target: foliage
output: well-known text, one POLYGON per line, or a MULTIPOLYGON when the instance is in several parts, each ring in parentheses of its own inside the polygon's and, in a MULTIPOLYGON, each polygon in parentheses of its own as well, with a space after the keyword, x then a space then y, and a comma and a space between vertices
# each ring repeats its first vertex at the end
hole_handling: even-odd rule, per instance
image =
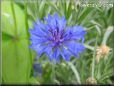
POLYGON ((107 55, 107 59, 101 59, 99 63, 96 63, 95 58, 96 51, 96 47, 101 45, 103 43, 108 44, 106 45, 112 48, 113 48, 113 37, 112 33, 114 33, 114 32, 113 28, 109 33, 108 27, 114 28, 112 27, 114 26, 112 21, 113 17, 113 8, 111 7, 81 7, 83 6, 78 4, 82 2, 80 1, 76 2, 76 0, 27 0, 29 1, 23 0, 11 0, 7 1, 3 0, 5 1, 1 1, 1 8, 2 6, 1 13, 2 41, 2 83, 5 84, 9 84, 15 83, 13 84, 21 83, 28 84, 26 83, 33 84, 48 84, 52 83, 61 84, 72 84, 70 83, 77 84, 85 84, 87 79, 90 77, 94 77, 97 81, 98 84, 114 84, 114 79, 110 78, 114 73, 114 60, 113 51, 112 51, 107 55), (30 43, 28 29, 32 28, 33 27, 33 23, 32 22, 36 21, 38 18, 43 19, 43 17, 48 15, 49 13, 51 14, 55 13, 56 12, 61 16, 65 16, 68 22, 67 25, 82 25, 87 31, 85 42, 86 49, 84 53, 80 55, 80 58, 71 58, 71 62, 66 62, 62 60, 59 64, 54 65, 54 70, 53 68, 53 64, 49 62, 45 55, 44 55, 36 62, 40 63, 42 69, 42 73, 41 75, 33 76, 34 72, 33 66, 34 62, 34 58, 36 57, 36 53, 29 48, 30 43))

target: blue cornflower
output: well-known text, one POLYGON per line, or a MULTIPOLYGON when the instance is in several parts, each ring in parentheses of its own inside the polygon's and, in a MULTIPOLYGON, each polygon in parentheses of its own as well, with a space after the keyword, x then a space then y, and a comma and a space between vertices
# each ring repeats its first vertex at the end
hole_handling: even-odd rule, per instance
POLYGON ((60 61, 59 60, 61 55, 61 58, 62 56, 64 60, 69 61, 71 56, 78 57, 79 57, 79 53, 81 53, 85 48, 83 44, 84 36, 86 33, 86 32, 83 28, 82 26, 66 26, 67 21, 66 21, 65 17, 59 17, 57 13, 55 13, 52 17, 49 13, 48 17, 44 17, 44 21, 38 20, 34 23, 34 28, 29 30, 29 31, 31 35, 30 40, 31 40, 31 44, 30 48, 31 48, 37 52, 39 58, 44 52, 50 60, 60 61))

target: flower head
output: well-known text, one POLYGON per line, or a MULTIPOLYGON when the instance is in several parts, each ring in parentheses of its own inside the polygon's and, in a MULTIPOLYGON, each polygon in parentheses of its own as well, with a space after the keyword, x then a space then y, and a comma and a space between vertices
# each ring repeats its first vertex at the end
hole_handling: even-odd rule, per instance
POLYGON ((86 83, 89 85, 97 84, 97 82, 94 78, 90 77, 86 80, 86 83))
POLYGON ((97 48, 96 51, 96 58, 97 64, 100 60, 100 59, 104 57, 105 59, 105 56, 109 54, 112 49, 106 45, 104 44, 103 44, 97 48))
POLYGON ((61 56, 62 56, 64 60, 69 61, 71 56, 78 57, 79 57, 79 53, 80 53, 85 49, 83 45, 84 36, 86 33, 86 32, 83 28, 82 26, 66 26, 67 21, 66 21, 65 17, 59 17, 57 13, 56 12, 53 16, 49 15, 47 15, 49 16, 44 18, 44 21, 38 20, 38 21, 34 23, 34 28, 29 30, 31 35, 30 39, 31 41, 31 45, 30 47, 37 52, 39 58, 44 52, 47 56, 48 56, 50 60, 52 60, 59 61, 60 57, 61 56), (83 42, 80 42, 81 41, 83 42))

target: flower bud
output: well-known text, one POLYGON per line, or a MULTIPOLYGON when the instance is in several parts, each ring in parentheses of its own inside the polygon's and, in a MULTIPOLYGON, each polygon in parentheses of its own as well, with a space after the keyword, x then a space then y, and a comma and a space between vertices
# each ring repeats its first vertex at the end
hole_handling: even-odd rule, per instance
POLYGON ((98 63, 100 59, 109 54, 109 53, 111 49, 111 48, 105 45, 103 45, 99 46, 96 50, 96 60, 98 63))
POLYGON ((89 77, 86 81, 86 83, 90 85, 95 84, 97 83, 95 79, 91 77, 89 77))

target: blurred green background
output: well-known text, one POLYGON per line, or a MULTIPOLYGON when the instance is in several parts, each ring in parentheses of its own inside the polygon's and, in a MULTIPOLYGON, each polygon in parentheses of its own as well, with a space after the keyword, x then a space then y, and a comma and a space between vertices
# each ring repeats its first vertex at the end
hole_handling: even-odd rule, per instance
MULTIPOLYGON (((1 3, 1 18, 2 40, 2 83, 5 84, 48 84, 52 83, 61 84, 85 84, 87 79, 92 76, 95 78, 98 84, 114 84, 114 72, 114 60, 113 51, 108 54, 106 60, 102 59, 98 64, 95 61, 95 52, 96 46, 100 46, 103 43, 112 48, 114 47, 113 35, 114 31, 112 28, 114 27, 113 16, 113 9, 112 5, 108 6, 113 2, 111 0, 107 0, 108 3, 107 6, 98 7, 98 6, 91 7, 93 6, 86 7, 82 7, 85 2, 85 0, 80 0, 2 0, 1 3), (33 27, 33 22, 37 20, 38 18, 41 19, 49 14, 53 14, 56 12, 61 16, 65 16, 67 20, 67 25, 71 26, 74 25, 81 25, 87 30, 87 34, 85 37, 85 43, 86 49, 84 53, 80 55, 80 59, 72 57, 70 62, 68 63, 62 60, 61 61, 60 63, 55 65, 54 72, 52 69, 52 65, 48 60, 46 56, 44 54, 37 62, 41 65, 42 73, 41 75, 33 76, 34 72, 33 66, 34 62, 34 58, 36 57, 36 53, 29 48, 30 42, 29 38, 30 36, 28 30, 33 27), (54 80, 52 76, 52 75, 54 74, 54 80), (112 29, 107 29, 110 27, 112 29)), ((98 0, 86 0, 86 4, 87 3, 90 4, 99 4, 98 0)))

